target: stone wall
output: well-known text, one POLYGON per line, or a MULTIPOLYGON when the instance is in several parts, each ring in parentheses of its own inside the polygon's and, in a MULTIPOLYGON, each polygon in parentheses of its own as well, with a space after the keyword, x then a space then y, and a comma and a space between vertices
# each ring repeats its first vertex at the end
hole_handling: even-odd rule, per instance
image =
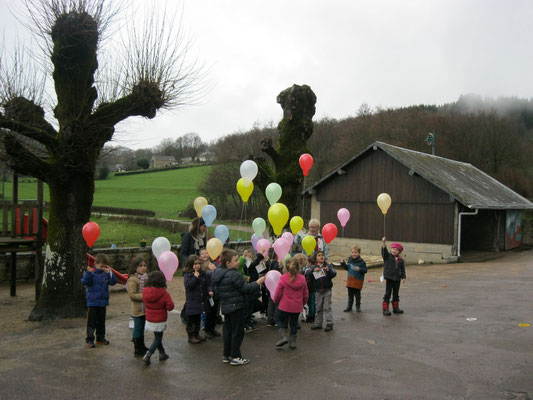
MULTIPOLYGON (((138 256, 142 256, 147 260, 149 272, 157 268, 157 261, 153 255, 150 246, 144 248, 138 247, 128 247, 112 249, 108 248, 104 249, 95 249, 90 253, 93 255, 100 253, 106 254, 110 260, 110 266, 121 273, 128 273, 129 267, 132 260, 138 256)), ((34 280, 35 274, 35 255, 28 252, 26 253, 17 253, 17 280, 26 281, 30 281, 34 280)), ((0 257, 0 283, 10 282, 10 275, 9 254, 2 254, 0 257)), ((228 247, 241 251, 251 247, 250 241, 244 242, 230 242, 228 247)), ((174 245, 171 250, 179 254, 180 245, 174 245)))

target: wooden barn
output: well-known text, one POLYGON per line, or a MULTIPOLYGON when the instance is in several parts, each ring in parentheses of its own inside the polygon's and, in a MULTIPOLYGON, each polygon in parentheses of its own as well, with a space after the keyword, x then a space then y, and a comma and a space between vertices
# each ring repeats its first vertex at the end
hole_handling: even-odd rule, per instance
POLYGON ((363 254, 379 254, 381 237, 385 234, 389 241, 399 241, 405 246, 404 255, 409 262, 454 262, 466 251, 500 251, 510 249, 521 245, 521 219, 523 210, 533 209, 533 203, 518 194, 472 165, 379 142, 375 142, 348 161, 336 168, 313 186, 306 188, 305 194, 311 197, 311 217, 319 219, 322 224, 334 222, 340 230, 337 238, 330 245, 330 253, 349 255, 349 247, 355 243, 361 245, 363 254), (376 203, 379 193, 388 193, 393 200, 385 219, 376 203), (343 231, 336 215, 338 210, 344 207, 350 211, 351 217, 343 231))

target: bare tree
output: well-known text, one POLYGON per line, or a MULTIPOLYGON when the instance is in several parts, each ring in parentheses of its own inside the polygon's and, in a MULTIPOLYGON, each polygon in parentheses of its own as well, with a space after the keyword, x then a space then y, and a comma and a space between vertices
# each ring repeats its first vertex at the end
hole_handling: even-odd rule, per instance
POLYGON ((202 78, 203 69, 195 63, 187 63, 188 42, 183 42, 178 22, 158 17, 156 3, 151 6, 153 11, 140 29, 131 18, 128 22, 130 29, 126 36, 124 53, 113 48, 108 54, 125 57, 105 64, 117 67, 100 68, 105 73, 99 74, 99 55, 104 53, 104 42, 118 32, 112 30, 112 22, 128 9, 125 1, 87 0, 24 0, 29 26, 43 40, 41 48, 45 55, 40 59, 31 54, 26 58, 41 60, 41 65, 53 82, 55 93, 49 96, 52 101, 54 121, 47 119, 37 85, 33 85, 24 64, 17 61, 17 57, 3 58, 0 67, 1 98, 0 125, 0 139, 8 164, 19 173, 36 177, 46 182, 50 190, 50 216, 49 243, 40 298, 30 316, 32 320, 82 315, 85 307, 83 287, 80 282, 84 267, 87 248, 81 233, 82 227, 89 219, 93 200, 95 170, 98 157, 105 143, 113 137, 116 124, 132 116, 154 118, 158 110, 190 103, 201 88, 197 84, 202 78))

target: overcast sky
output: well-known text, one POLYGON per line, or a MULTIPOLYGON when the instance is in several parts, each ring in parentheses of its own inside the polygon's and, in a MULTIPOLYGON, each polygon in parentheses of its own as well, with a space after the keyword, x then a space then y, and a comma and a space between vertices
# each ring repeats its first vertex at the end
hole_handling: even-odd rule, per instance
MULTIPOLYGON (((456 101, 460 95, 472 93, 494 97, 502 96, 533 97, 533 53, 531 49, 533 37, 533 1, 453 0, 366 0, 272 0, 264 1, 242 0, 183 0, 183 21, 186 31, 194 38, 193 53, 208 66, 211 89, 199 105, 164 113, 151 120, 138 119, 123 126, 115 136, 114 143, 133 148, 154 147, 164 138, 174 138, 195 131, 206 141, 260 124, 277 123, 281 117, 281 108, 276 102, 277 93, 294 84, 308 84, 317 96, 315 120, 325 117, 342 118, 354 115, 363 102, 372 106, 395 107, 419 104, 440 104, 456 101)), ((8 13, 2 12, 0 18, 4 30, 12 30, 15 22, 8 13)), ((13 0, 0 0, 2 9, 13 0)))

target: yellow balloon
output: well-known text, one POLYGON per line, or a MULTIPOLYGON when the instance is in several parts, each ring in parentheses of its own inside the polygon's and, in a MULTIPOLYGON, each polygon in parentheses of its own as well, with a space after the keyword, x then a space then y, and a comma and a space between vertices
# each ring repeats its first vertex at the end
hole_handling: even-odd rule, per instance
POLYGON ((304 223, 303 219, 299 216, 295 216, 291 218, 290 223, 291 230, 293 234, 294 235, 295 235, 303 228, 304 224, 304 223))
POLYGON ((311 255, 315 249, 316 245, 316 239, 312 236, 308 235, 303 238, 302 242, 302 246, 305 251, 307 255, 311 255))
POLYGON ((197 197, 194 201, 194 203, 193 204, 198 217, 201 217, 202 213, 201 212, 203 207, 207 205, 208 203, 207 199, 206 199, 203 197, 197 197))
POLYGON ((223 245, 220 239, 217 238, 213 238, 208 241, 206 245, 206 249, 211 259, 215 259, 221 254, 223 247, 223 245))
POLYGON ((252 182, 248 180, 249 184, 247 187, 246 182, 244 178, 240 178, 237 183, 236 187, 239 194, 243 202, 246 203, 251 195, 254 189, 254 186, 252 182))
POLYGON ((391 205, 391 197, 386 193, 381 193, 377 198, 377 203, 383 214, 386 215, 388 210, 391 205))
POLYGON ((282 230, 286 224, 289 218, 289 213, 288 209, 284 204, 280 203, 275 203, 269 208, 268 213, 268 219, 273 228, 275 234, 277 235, 281 234, 282 230))

